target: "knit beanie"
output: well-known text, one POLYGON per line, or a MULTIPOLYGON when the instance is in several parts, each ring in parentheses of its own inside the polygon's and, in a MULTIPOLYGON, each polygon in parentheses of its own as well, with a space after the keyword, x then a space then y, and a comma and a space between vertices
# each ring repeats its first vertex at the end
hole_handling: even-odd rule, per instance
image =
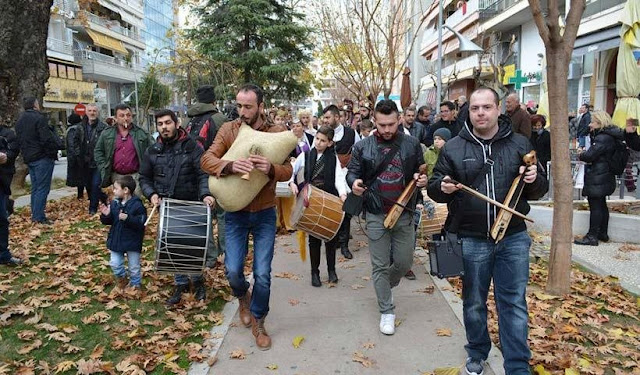
POLYGON ((82 118, 77 114, 76 113, 72 113, 68 118, 68 122, 70 125, 74 125, 82 122, 82 118))
POLYGON ((445 142, 451 139, 451 133, 449 129, 445 128, 439 128, 433 133, 434 138, 437 136, 443 139, 445 142))
POLYGON ((215 96, 214 87, 211 85, 203 85, 205 86, 201 86, 196 90, 197 101, 201 103, 214 103, 215 101, 215 96))

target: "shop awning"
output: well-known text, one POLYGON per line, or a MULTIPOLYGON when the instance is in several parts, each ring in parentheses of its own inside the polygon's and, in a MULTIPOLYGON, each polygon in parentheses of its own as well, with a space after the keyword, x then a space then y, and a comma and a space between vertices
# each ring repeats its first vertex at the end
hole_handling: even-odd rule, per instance
POLYGON ((130 53, 126 49, 121 41, 115 39, 103 34, 87 28, 86 30, 90 37, 97 46, 104 48, 127 55, 130 53))
POLYGON ((578 37, 574 45, 574 50, 572 54, 575 57, 584 55, 591 52, 596 52, 605 51, 611 49, 618 48, 620 41, 620 27, 615 27, 578 37))
POLYGON ((119 13, 123 21, 128 23, 140 29, 144 29, 145 27, 144 21, 142 19, 135 17, 126 11, 125 11, 121 9, 118 13, 119 13))

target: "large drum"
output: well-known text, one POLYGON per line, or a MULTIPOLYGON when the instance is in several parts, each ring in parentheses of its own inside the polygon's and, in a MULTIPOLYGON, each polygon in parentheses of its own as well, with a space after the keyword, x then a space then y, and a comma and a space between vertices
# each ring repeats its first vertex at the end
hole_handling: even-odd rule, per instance
POLYGON ((436 203, 430 200, 425 200, 420 228, 420 232, 423 238, 431 239, 432 235, 436 234, 440 234, 444 226, 448 213, 447 205, 443 203, 436 203))
POLYGON ((200 274, 204 271, 207 250, 213 240, 213 235, 211 223, 211 208, 202 202, 177 200, 164 198, 160 206, 155 265, 155 272, 175 274, 200 274))
POLYGON ((338 231, 344 218, 344 213, 342 209, 342 202, 339 198, 320 189, 307 184, 300 192, 296 200, 296 204, 294 208, 291 220, 296 229, 303 231, 325 241, 328 241, 334 238, 338 231))

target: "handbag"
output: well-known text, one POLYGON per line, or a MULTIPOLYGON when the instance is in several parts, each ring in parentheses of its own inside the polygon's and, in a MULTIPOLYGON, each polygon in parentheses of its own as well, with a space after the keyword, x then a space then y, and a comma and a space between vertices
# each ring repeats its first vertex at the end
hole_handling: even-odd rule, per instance
MULTIPOLYGON (((465 195, 463 199, 457 200, 458 208, 451 221, 451 225, 444 229, 442 235, 433 235, 434 239, 427 242, 429 253, 430 274, 441 279, 445 278, 458 277, 464 276, 463 244, 463 240, 458 237, 458 229, 463 216, 462 212, 470 196, 465 195)), ((482 170, 476 178, 472 187, 477 189, 477 184, 481 184, 485 176, 493 164, 493 161, 489 155, 484 165, 482 170)))
MULTIPOLYGON (((387 167, 387 166, 400 149, 400 145, 397 137, 396 140, 392 145, 390 151, 385 156, 374 172, 373 177, 364 182, 364 186, 369 187, 387 167)), ((359 216, 362 210, 364 199, 363 195, 358 196, 351 192, 349 192, 342 208, 345 213, 354 216, 359 216)))

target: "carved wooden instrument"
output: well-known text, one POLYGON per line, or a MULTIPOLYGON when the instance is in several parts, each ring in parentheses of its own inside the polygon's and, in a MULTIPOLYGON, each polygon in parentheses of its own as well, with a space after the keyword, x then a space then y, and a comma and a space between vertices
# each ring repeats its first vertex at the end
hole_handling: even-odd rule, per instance
POLYGON ((534 223, 534 220, 511 208, 495 200, 490 198, 483 194, 453 179, 448 178, 442 180, 445 182, 460 185, 462 190, 472 195, 498 207, 505 210, 510 213, 530 222, 534 223))
MULTIPOLYGON (((503 239, 512 217, 512 213, 505 210, 501 209, 498 214, 494 223, 491 228, 490 236, 494 239, 496 243, 503 239)), ((504 204, 511 208, 515 209, 515 208, 519 201, 525 185, 524 179, 526 168, 525 171, 515 178, 505 199, 504 204)), ((532 150, 532 151, 522 157, 526 167, 537 164, 536 152, 532 150)))
MULTIPOLYGON (((417 181, 414 179, 412 179, 393 206, 387 214, 384 223, 384 227, 388 229, 392 229, 395 225, 405 209, 408 203, 414 195, 417 185, 416 186, 417 181)), ((419 173, 423 175, 426 171, 426 165, 421 165, 419 169, 419 173)))

